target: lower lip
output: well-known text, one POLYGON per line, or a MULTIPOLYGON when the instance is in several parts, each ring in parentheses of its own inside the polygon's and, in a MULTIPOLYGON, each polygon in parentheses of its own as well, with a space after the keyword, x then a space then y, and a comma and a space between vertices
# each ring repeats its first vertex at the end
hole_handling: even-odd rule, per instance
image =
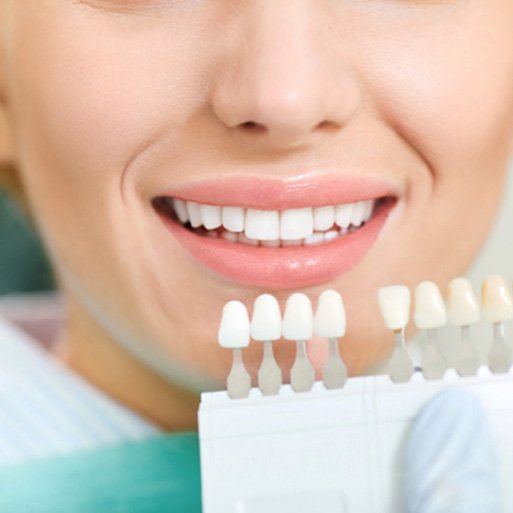
POLYGON ((165 225, 180 244, 200 263, 230 281, 245 285, 273 289, 288 289, 305 287, 324 283, 349 271, 362 260, 375 241, 394 205, 387 204, 381 206, 370 221, 357 230, 326 243, 312 246, 268 247, 246 245, 198 235, 164 215, 159 214, 165 225))

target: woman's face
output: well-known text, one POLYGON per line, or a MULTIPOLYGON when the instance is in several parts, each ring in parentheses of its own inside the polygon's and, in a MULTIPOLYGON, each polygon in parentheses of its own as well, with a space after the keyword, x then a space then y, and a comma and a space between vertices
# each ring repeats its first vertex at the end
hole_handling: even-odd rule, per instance
MULTIPOLYGON (((341 350, 353 375, 386 357, 391 343, 378 314, 376 288, 399 281, 412 286, 427 278, 441 285, 464 271, 484 240, 498 203, 511 145, 513 126, 513 5, 512 0, 325 0, 24 0, 2 1, 0 81, 3 111, 13 146, 11 153, 19 168, 36 219, 70 303, 69 342, 93 333, 96 346, 115 339, 179 385, 198 388, 225 378, 231 355, 217 346, 216 333, 224 301, 242 299, 250 309, 257 294, 270 290, 283 304, 291 291, 304 291, 315 301, 319 292, 330 287, 342 292, 348 313, 348 333, 341 350), (201 204, 202 223, 217 227, 220 215, 230 230, 182 227, 166 197, 201 204), (369 221, 358 227, 358 207, 343 207, 362 201, 375 207, 369 221), (233 234, 244 225, 248 238, 233 234), (307 239, 314 218, 317 234, 307 239), (271 240, 257 246, 252 238, 271 240)), ((276 347, 282 367, 289 367, 293 345, 282 341, 276 347)), ((325 342, 313 341, 308 349, 315 364, 321 366, 325 342)), ((246 354, 253 373, 260 362, 260 348, 255 344, 246 354)))

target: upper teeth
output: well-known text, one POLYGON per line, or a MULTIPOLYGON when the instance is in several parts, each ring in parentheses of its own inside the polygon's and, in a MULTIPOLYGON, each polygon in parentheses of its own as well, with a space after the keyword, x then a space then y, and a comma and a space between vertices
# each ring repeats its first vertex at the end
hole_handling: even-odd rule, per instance
POLYGON ((185 201, 175 198, 172 203, 177 216, 181 223, 185 224, 189 222, 193 228, 203 227, 208 230, 213 230, 222 227, 229 232, 236 233, 243 233, 247 239, 262 241, 298 241, 312 237, 318 232, 329 230, 335 225, 343 229, 360 226, 372 216, 375 200, 369 200, 335 206, 310 207, 284 210, 262 210, 232 206, 218 206, 202 204, 190 201, 185 201))

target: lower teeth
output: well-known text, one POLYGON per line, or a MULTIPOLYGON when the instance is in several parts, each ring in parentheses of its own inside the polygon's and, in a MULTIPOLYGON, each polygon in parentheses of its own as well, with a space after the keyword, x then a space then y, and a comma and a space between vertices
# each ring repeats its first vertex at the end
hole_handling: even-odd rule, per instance
POLYGON ((247 238, 244 233, 235 233, 223 229, 211 230, 207 230, 203 228, 192 228, 188 225, 189 229, 198 235, 210 238, 220 238, 228 242, 237 243, 254 246, 273 247, 287 247, 304 245, 306 246, 323 244, 350 233, 362 227, 362 225, 358 227, 342 228, 338 227, 334 229, 323 232, 315 232, 310 236, 304 239, 294 240, 283 240, 261 241, 247 238))

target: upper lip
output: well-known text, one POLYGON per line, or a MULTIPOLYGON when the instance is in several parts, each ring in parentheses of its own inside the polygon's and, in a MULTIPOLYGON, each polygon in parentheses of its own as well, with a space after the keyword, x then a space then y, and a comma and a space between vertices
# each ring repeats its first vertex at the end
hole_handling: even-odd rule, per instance
POLYGON ((293 208, 313 207, 349 203, 390 196, 397 197, 399 193, 398 187, 379 177, 333 173, 314 172, 283 178, 239 175, 205 179, 164 191, 161 195, 199 203, 226 206, 238 206, 266 210, 281 210, 293 208))

